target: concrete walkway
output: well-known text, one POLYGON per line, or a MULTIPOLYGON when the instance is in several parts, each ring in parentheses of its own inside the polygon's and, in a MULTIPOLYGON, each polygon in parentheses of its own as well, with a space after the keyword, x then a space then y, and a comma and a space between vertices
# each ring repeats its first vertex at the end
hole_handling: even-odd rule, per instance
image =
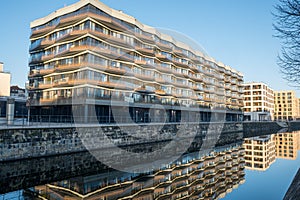
POLYGON ((297 173, 286 194, 285 195, 284 199, 282 200, 299 200, 300 198, 300 167, 297 173))

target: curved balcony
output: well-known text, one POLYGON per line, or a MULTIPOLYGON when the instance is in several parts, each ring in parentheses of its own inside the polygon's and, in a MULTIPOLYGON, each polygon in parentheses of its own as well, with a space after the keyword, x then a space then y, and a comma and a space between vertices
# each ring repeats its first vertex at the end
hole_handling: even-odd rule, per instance
POLYGON ((134 74, 135 77, 140 79, 141 80, 151 81, 155 80, 154 76, 152 75, 146 76, 148 75, 138 74, 134 74))
POLYGON ((155 42, 152 36, 147 35, 143 34, 135 33, 135 36, 141 40, 148 43, 155 44, 155 42))
POLYGON ((124 84, 116 83, 108 81, 105 82, 101 81, 86 79, 62 79, 60 80, 56 80, 53 84, 49 84, 49 86, 54 87, 70 87, 79 85, 83 85, 87 84, 104 87, 114 89, 118 88, 119 89, 126 89, 124 90, 133 89, 124 84))
POLYGON ((173 52, 176 56, 183 57, 187 57, 187 56, 182 50, 175 48, 174 50, 173 48, 173 52))
POLYGON ((193 56, 191 57, 190 57, 192 61, 198 64, 202 64, 202 63, 199 58, 193 56))
POLYGON ((57 24, 57 28, 62 28, 62 27, 70 25, 80 21, 88 17, 88 13, 90 12, 84 12, 86 13, 81 13, 76 15, 66 16, 61 18, 58 25, 57 24))
POLYGON ((59 65, 56 67, 56 71, 60 71, 62 72, 74 70, 82 68, 84 65, 83 63, 78 63, 74 64, 69 64, 63 65, 59 65))
POLYGON ((191 88, 195 91, 203 91, 203 88, 202 87, 194 86, 191 88))
POLYGON ((153 64, 151 64, 144 60, 134 60, 134 63, 145 68, 148 68, 153 69, 154 68, 153 64))
POLYGON ((190 68, 189 67, 188 63, 184 63, 179 61, 173 60, 172 61, 174 65, 186 68, 190 68))
POLYGON ((110 23, 112 22, 112 18, 106 16, 93 13, 92 12, 88 12, 88 16, 96 20, 96 21, 110 23))
POLYGON ((53 87, 53 84, 51 83, 40 83, 38 87, 38 89, 48 89, 53 87))
POLYGON ((158 83, 160 83, 163 84, 167 82, 163 79, 161 78, 157 78, 156 76, 155 81, 158 83))
POLYGON ((162 90, 155 90, 155 94, 162 95, 162 96, 167 94, 166 93, 166 92, 162 90))
POLYGON ((153 49, 146 48, 138 46, 137 47, 136 45, 135 50, 143 54, 153 56, 155 55, 155 53, 153 49))
POLYGON ((110 37, 112 37, 108 35, 99 31, 91 30, 90 29, 88 33, 90 33, 90 34, 100 38, 104 40, 106 40, 110 37))
POLYGON ((40 69, 39 71, 39 75, 43 76, 46 75, 53 73, 55 70, 56 69, 52 68, 50 69, 40 69))
POLYGON ((180 72, 178 72, 174 70, 172 70, 172 74, 176 76, 177 77, 185 78, 184 74, 180 72))
POLYGON ((119 38, 112 36, 107 36, 107 41, 113 44, 121 46, 127 48, 132 48, 134 44, 129 43, 126 41, 120 38, 119 38))
POLYGON ((38 43, 32 43, 30 46, 30 52, 39 50, 46 47, 53 45, 55 42, 55 40, 44 39, 42 40, 38 43))
POLYGON ((134 62, 134 60, 133 56, 130 55, 125 52, 120 53, 115 51, 111 51, 113 50, 97 47, 93 47, 93 49, 89 49, 95 52, 103 55, 109 58, 123 61, 130 62, 134 62))
POLYGON ((45 55, 41 57, 41 62, 49 61, 49 60, 53 59, 55 55, 53 54, 49 54, 51 55, 45 55))
POLYGON ((214 99, 212 98, 204 97, 203 100, 207 102, 214 102, 214 99))
POLYGON ((90 32, 92 30, 86 29, 82 30, 73 30, 70 32, 66 34, 61 36, 62 37, 58 37, 55 41, 56 42, 62 42, 70 40, 73 40, 77 38, 90 32))
POLYGON ((30 71, 29 75, 27 76, 30 77, 34 77, 46 75, 53 73, 55 69, 53 68, 49 69, 45 69, 35 70, 30 71))
POLYGON ((161 50, 168 51, 172 51, 172 48, 170 44, 166 44, 161 42, 157 42, 156 44, 161 50))
POLYGON ((157 59, 164 61, 171 61, 166 57, 168 56, 156 53, 155 56, 157 59))
POLYGON ((45 34, 49 33, 55 29, 55 26, 45 26, 45 27, 38 29, 32 31, 30 38, 40 37, 41 36, 45 34))

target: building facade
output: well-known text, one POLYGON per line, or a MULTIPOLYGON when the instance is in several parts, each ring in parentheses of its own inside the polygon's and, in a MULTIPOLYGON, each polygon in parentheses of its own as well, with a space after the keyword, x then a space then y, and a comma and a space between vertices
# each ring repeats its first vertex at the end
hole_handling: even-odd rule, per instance
POLYGON ((267 85, 263 83, 257 82, 254 82, 250 83, 245 83, 244 86, 244 120, 251 121, 264 121, 273 120, 274 118, 274 91, 267 85))
POLYGON ((10 73, 4 72, 4 66, 2 62, 0 62, 0 78, 1 82, 0 87, 0 97, 9 97, 10 95, 10 87, 11 75, 10 73))
MULTIPOLYGON (((183 119, 182 110, 188 111, 191 116, 199 116, 200 121, 210 121, 214 109, 214 115, 226 116, 227 121, 236 121, 242 119, 243 96, 243 75, 230 67, 218 62, 199 51, 194 50, 187 45, 175 40, 171 36, 160 33, 156 29, 140 23, 134 18, 121 12, 108 7, 97 0, 82 0, 72 5, 61 9, 49 15, 31 23, 32 33, 30 37, 29 85, 28 89, 32 115, 47 116, 65 116, 65 119, 75 120, 71 113, 79 112, 86 122, 91 112, 95 113, 99 122, 110 122, 115 120, 112 113, 112 103, 117 113, 121 114, 128 113, 129 117, 136 122, 162 121, 175 122, 192 119, 183 119), (161 116, 166 116, 162 120, 161 116)), ((122 116, 122 120, 126 119, 122 116)))
POLYGON ((275 120, 285 121, 290 120, 296 120, 298 117, 299 119, 299 104, 298 99, 296 96, 295 91, 276 91, 275 94, 275 120))
POLYGON ((24 98, 1 97, 0 97, 0 124, 7 124, 11 125, 15 123, 16 121, 18 124, 22 124, 26 122, 26 120, 28 112, 26 105, 26 99, 24 98))
POLYGON ((20 88, 19 86, 15 85, 13 86, 11 86, 10 89, 10 97, 17 98, 25 98, 25 99, 27 98, 26 91, 24 88, 20 88))
POLYGON ((245 166, 247 169, 254 170, 264 171, 270 167, 273 162, 274 164, 276 157, 274 135, 268 135, 266 136, 260 136, 258 137, 245 139, 243 145, 245 149, 245 166))

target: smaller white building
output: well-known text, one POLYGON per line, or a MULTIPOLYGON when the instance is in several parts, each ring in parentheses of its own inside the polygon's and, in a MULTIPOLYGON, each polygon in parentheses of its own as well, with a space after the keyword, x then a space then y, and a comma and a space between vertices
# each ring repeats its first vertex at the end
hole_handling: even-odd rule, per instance
POLYGON ((0 61, 0 78, 1 82, 0 87, 0 97, 9 97, 10 95, 10 88, 11 74, 6 72, 4 72, 3 65, 2 61, 1 63, 0 61))
POLYGON ((247 121, 266 121, 273 120, 274 118, 274 91, 269 86, 264 83, 260 82, 254 82, 250 83, 245 83, 244 86, 244 120, 247 121))

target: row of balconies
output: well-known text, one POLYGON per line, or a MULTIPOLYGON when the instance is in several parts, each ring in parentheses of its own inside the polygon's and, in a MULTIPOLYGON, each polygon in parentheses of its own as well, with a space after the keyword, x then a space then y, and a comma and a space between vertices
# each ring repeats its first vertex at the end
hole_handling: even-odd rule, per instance
MULTIPOLYGON (((146 62, 147 61, 138 60, 134 60, 132 55, 125 53, 120 53, 106 49, 101 48, 93 46, 85 45, 82 46, 71 46, 70 48, 55 54, 45 55, 41 57, 40 61, 44 62, 49 61, 52 59, 64 56, 75 54, 82 51, 92 50, 93 51, 104 54, 109 57, 113 59, 118 59, 124 61, 130 62, 134 61, 134 63, 143 66, 141 67, 146 67, 150 68, 154 65, 146 62)), ((157 67, 157 69, 162 71, 164 72, 176 74, 176 75, 181 77, 197 79, 199 81, 200 79, 196 77, 190 77, 193 75, 188 75, 183 73, 175 72, 177 71, 173 71, 169 68, 163 67, 156 65, 153 67, 157 67)), ((234 86, 233 89, 235 88, 234 86)))
MULTIPOLYGON (((95 68, 104 70, 104 71, 120 75, 124 75, 125 74, 136 77, 142 80, 155 81, 159 83, 167 83, 183 88, 190 88, 190 85, 181 83, 179 82, 174 83, 172 80, 169 81, 162 78, 147 75, 134 73, 130 72, 125 72, 127 71, 121 68, 109 67, 107 67, 99 65, 87 64, 86 66, 90 66, 95 67, 95 68)), ((75 64, 71 65, 60 65, 55 68, 49 69, 43 69, 31 72, 30 77, 39 76, 41 76, 55 72, 59 72, 71 70, 80 68, 80 67, 85 65, 82 64, 75 64)), ((192 86, 191 88, 197 91, 204 91, 204 92, 213 94, 214 93, 222 95, 224 94, 223 91, 214 90, 211 90, 197 86, 192 86)), ((212 101, 218 101, 219 99, 210 98, 206 98, 203 100, 212 101)), ((232 94, 230 94, 229 97, 231 96, 234 97, 239 98, 240 96, 232 94)), ((44 85, 43 87, 39 89, 44 89, 44 85)))
MULTIPOLYGON (((90 31, 104 39, 108 39, 112 42, 117 42, 118 44, 125 45, 126 48, 127 46, 131 44, 129 43, 124 40, 101 33, 96 31, 88 30, 75 30, 70 33, 55 41, 46 40, 42 42, 42 45, 50 45, 58 41, 63 41, 64 38, 68 38, 68 36, 75 35, 80 35, 85 34, 90 31)), ((118 23, 118 21, 112 19, 105 16, 103 16, 88 12, 89 13, 84 13, 66 18, 61 20, 59 24, 65 24, 64 20, 71 21, 85 17, 90 16, 90 17, 99 19, 101 21, 118 23)), ((45 28, 33 31, 32 35, 43 32, 47 33, 49 30, 53 30, 56 28, 54 27, 45 27, 45 28)), ((165 50, 172 50, 172 47, 170 45, 160 42, 156 42, 158 46, 165 50)), ((184 57, 187 57, 187 53, 184 53, 184 51, 175 48, 174 50, 174 54, 177 55, 184 57)), ((147 40, 147 43, 151 41, 155 42, 152 37, 141 34, 136 34, 135 32, 135 35, 142 38, 147 40)), ((242 77, 239 76, 235 74, 233 74, 227 70, 222 70, 226 73, 242 80, 242 77)), ((187 63, 178 62, 176 61, 172 61, 176 64, 183 67, 187 67, 187 63)), ((146 49, 138 47, 136 47, 140 50, 144 50, 149 53, 153 54, 155 52, 152 50, 146 49)), ((157 55, 157 57, 162 59, 164 60, 167 58, 164 56, 157 55)), ((119 27, 127 28, 120 23, 119 23, 119 27)), ((221 79, 223 77, 221 76, 215 75, 216 77, 221 79)), ((210 67, 213 67, 209 64, 204 64, 210 67)), ((193 55, 192 57, 193 61, 195 58, 193 55)), ((212 75, 211 73, 208 74, 212 75)))

